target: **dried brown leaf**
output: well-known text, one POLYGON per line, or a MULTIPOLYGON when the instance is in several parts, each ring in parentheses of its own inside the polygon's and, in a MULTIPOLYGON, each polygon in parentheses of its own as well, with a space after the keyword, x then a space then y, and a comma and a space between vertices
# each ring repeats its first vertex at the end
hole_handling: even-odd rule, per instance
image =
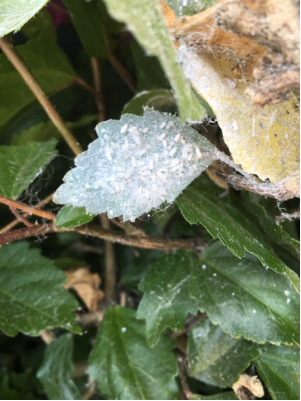
POLYGON ((67 281, 63 284, 66 289, 74 289, 90 311, 95 311, 97 308, 97 302, 104 298, 104 294, 99 288, 101 281, 100 276, 96 273, 91 273, 87 267, 80 267, 82 268, 72 269, 66 270, 65 273, 67 277, 67 281))

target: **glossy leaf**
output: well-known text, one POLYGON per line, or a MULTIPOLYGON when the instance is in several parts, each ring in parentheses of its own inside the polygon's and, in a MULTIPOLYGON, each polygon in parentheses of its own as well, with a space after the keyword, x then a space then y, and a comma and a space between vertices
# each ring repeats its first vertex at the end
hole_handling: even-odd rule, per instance
POLYGON ((261 355, 254 363, 259 375, 264 382, 274 400, 296 400, 300 399, 300 352, 299 348, 295 346, 291 347, 286 346, 268 346, 261 351, 261 355))
POLYGON ((36 249, 30 249, 28 243, 24 242, 18 242, 3 246, 0 250, 0 329, 8 335, 15 336, 19 331, 34 336, 39 335, 40 331, 44 329, 53 329, 59 327, 79 333, 82 332, 75 321, 75 317, 72 312, 77 309, 78 303, 74 297, 66 290, 62 287, 66 279, 64 274, 60 269, 56 268, 53 262, 49 259, 40 255, 40 252, 36 249))
POLYGON ((190 284, 191 295, 196 301, 200 310, 206 312, 213 323, 220 325, 223 330, 236 338, 242 337, 261 343, 270 342, 275 344, 286 343, 293 343, 299 341, 299 311, 300 301, 297 293, 287 276, 278 274, 270 270, 264 269, 254 256, 247 254, 241 261, 229 252, 221 243, 217 242, 203 252, 200 260, 195 265, 191 273, 190 284))
POLYGON ((41 9, 49 0, 34 0, 29 2, 25 2, 22 0, 9 0, 1 3, 0 24, 0 37, 1 37, 11 32, 19 29, 41 9))
POLYGON ((151 54, 157 56, 175 92, 175 96, 178 103, 179 113, 182 120, 198 121, 206 116, 206 111, 198 102, 194 93, 188 84, 184 77, 180 66, 177 60, 175 51, 159 6, 159 1, 155 0, 125 0, 121 2, 118 0, 104 0, 111 15, 115 18, 126 23, 141 45, 151 54))
POLYGON ((89 362, 90 380, 97 380, 101 394, 111 399, 150 400, 161 399, 177 399, 177 388, 175 380, 177 373, 177 361, 171 350, 175 344, 167 337, 162 337, 155 347, 150 348, 146 340, 144 323, 136 319, 135 311, 119 307, 110 307, 107 311, 99 329, 89 362))
MULTIPOLYGON (((76 78, 76 75, 65 54, 55 42, 46 38, 41 38, 29 41, 24 45, 17 46, 16 49, 22 57, 44 91, 48 94, 56 92, 76 78)), ((4 54, 0 54, 0 75, 4 78, 0 80, 0 132, 23 111, 37 100, 18 73, 4 54)))
POLYGON ((83 207, 64 206, 59 212, 56 219, 56 223, 57 227, 62 228, 68 228, 75 227, 89 222, 96 216, 87 214, 85 208, 83 207))
POLYGON ((30 144, 34 142, 45 142, 50 140, 54 138, 58 140, 62 137, 59 132, 52 122, 53 121, 47 121, 45 122, 41 122, 27 129, 22 130, 19 134, 14 134, 11 141, 11 145, 16 146, 20 146, 30 144))
POLYGON ((85 207, 88 213, 95 214, 107 212, 110 219, 123 214, 123 219, 132 221, 143 213, 158 207, 164 202, 172 202, 186 186, 206 168, 219 153, 211 143, 190 127, 182 123, 178 117, 146 108, 143 117, 125 113, 120 120, 110 120, 97 125, 96 130, 99 138, 90 144, 87 151, 80 154, 75 160, 76 168, 68 172, 64 178, 65 182, 56 192, 53 198, 55 202, 80 207, 85 207))
POLYGON ((37 373, 37 376, 43 384, 48 397, 51 400, 78 400, 82 399, 78 389, 71 378, 71 374, 73 370, 72 356, 73 350, 73 337, 69 334, 62 335, 47 346, 42 364, 37 373))
POLYGON ((139 93, 125 105, 122 114, 128 113, 138 115, 143 115, 143 110, 145 106, 161 111, 164 111, 164 108, 168 106, 175 105, 175 100, 173 96, 173 92, 169 90, 163 89, 157 89, 159 90, 145 91, 139 93))
POLYGON ((223 190, 218 187, 204 175, 196 180, 188 187, 183 192, 176 200, 185 219, 191 224, 199 223, 203 225, 214 238, 218 237, 237 257, 243 257, 246 251, 256 255, 263 264, 279 273, 283 273, 287 267, 282 260, 279 259, 274 252, 270 238, 264 231, 264 229, 247 209, 241 201, 232 193, 227 197, 221 198, 220 196, 223 190))
POLYGON ((190 271, 197 259, 194 254, 186 252, 178 252, 176 253, 167 255, 161 258, 150 266, 146 274, 140 283, 139 288, 144 294, 139 306, 137 313, 137 317, 146 320, 146 336, 150 346, 154 346, 158 341, 163 330, 168 327, 176 331, 181 329, 184 325, 188 313, 195 314, 197 313, 196 303, 189 297, 189 285, 190 271))
POLYGON ((221 387, 231 387, 239 379, 239 375, 249 366, 251 360, 258 356, 259 352, 259 346, 249 341, 242 339, 236 339, 223 332, 219 326, 213 326, 208 319, 203 321, 196 327, 192 328, 189 333, 188 348, 189 371, 197 379, 210 385, 221 387))
POLYGON ((55 139, 49 140, 51 141, 39 143, 37 142, 22 146, 0 146, 0 163, 1 167, 0 172, 0 194, 11 199, 17 199, 19 196, 37 176, 41 174, 44 169, 54 157, 58 153, 55 149, 57 142, 55 139))
POLYGON ((246 209, 251 212, 254 218, 262 228, 270 239, 276 246, 281 247, 287 250, 292 255, 297 259, 300 260, 300 242, 291 237, 282 227, 280 224, 276 224, 276 222, 270 218, 268 216, 263 206, 250 201, 249 193, 243 191, 243 198, 244 204, 246 209))

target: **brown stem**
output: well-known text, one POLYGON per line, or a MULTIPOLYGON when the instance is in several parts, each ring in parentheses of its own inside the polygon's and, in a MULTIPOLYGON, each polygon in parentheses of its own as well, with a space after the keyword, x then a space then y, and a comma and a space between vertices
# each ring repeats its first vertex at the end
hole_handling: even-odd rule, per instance
POLYGON ((81 234, 96 237, 101 239, 119 243, 125 245, 147 249, 156 249, 162 251, 171 251, 179 249, 195 250, 196 248, 203 250, 207 245, 197 238, 187 239, 180 239, 172 240, 142 236, 130 236, 119 232, 109 231, 97 226, 90 224, 84 225, 70 229, 58 229, 53 222, 45 224, 35 225, 31 227, 14 230, 0 235, 0 246, 4 245, 11 242, 22 239, 57 232, 70 232, 75 231, 81 234))
POLYGON ((34 224, 31 223, 18 212, 14 207, 10 206, 9 207, 12 213, 16 216, 18 220, 24 224, 25 226, 30 227, 34 224))
POLYGON ((129 88, 135 95, 136 93, 136 87, 135 82, 131 75, 130 74, 116 57, 111 53, 109 53, 108 58, 113 67, 123 80, 129 88))
POLYGON ((100 94, 92 87, 85 81, 82 78, 78 77, 72 82, 79 84, 80 85, 89 91, 94 95, 97 100, 97 101, 101 101, 101 94, 100 94))
MULTIPOLYGON (((15 219, 0 230, 0 234, 4 233, 10 230, 18 224, 19 224, 19 219, 15 219)), ((49 195, 36 205, 35 208, 40 208, 44 206, 45 204, 49 203, 52 199, 53 193, 49 195)), ((26 212, 23 216, 25 218, 29 216, 30 214, 26 212)))
POLYGON ((44 218, 48 220, 55 220, 57 216, 49 212, 33 207, 27 205, 20 202, 16 201, 13 200, 0 195, 0 203, 2 203, 14 208, 28 212, 29 214, 33 214, 44 218))
POLYGON ((82 152, 82 149, 73 135, 53 106, 30 71, 29 70, 23 60, 13 46, 4 38, 0 38, 0 47, 10 61, 16 69, 42 106, 45 111, 54 124, 62 135, 65 140, 75 155, 77 155, 82 152))
MULTIPOLYGON (((116 272, 117 270, 113 243, 108 240, 104 241, 105 259, 105 293, 106 297, 113 299, 115 294, 116 276, 116 272)), ((91 60, 91 64, 93 76, 94 85, 95 89, 98 94, 98 97, 96 97, 96 102, 98 110, 99 120, 101 122, 105 120, 105 107, 103 99, 102 92, 101 72, 98 59, 92 56, 91 60)), ((101 214, 100 219, 101 225, 103 229, 110 230, 110 222, 106 214, 101 214)))
POLYGON ((105 106, 102 91, 101 72, 98 59, 92 56, 91 60, 91 64, 93 76, 95 90, 94 91, 96 94, 95 99, 96 97, 96 104, 98 109, 99 121, 100 122, 105 121, 106 117, 105 116, 105 106))

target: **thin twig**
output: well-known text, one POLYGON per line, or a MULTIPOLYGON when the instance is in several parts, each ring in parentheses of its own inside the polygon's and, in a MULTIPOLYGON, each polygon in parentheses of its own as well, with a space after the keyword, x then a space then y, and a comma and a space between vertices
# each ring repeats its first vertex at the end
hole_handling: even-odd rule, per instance
POLYGON ((105 106, 102 91, 102 89, 101 72, 98 59, 92 56, 91 60, 91 64, 93 76, 94 85, 95 89, 94 91, 96 95, 95 97, 96 99, 96 103, 98 111, 99 122, 105 121, 105 106))
POLYGON ((185 370, 185 364, 182 357, 179 357, 178 360, 179 371, 179 375, 182 386, 183 391, 187 400, 192 400, 193 398, 193 394, 190 390, 186 379, 185 370))
POLYGON ((31 227, 14 230, 0 235, 0 246, 7 244, 14 241, 31 237, 43 235, 50 233, 61 232, 77 232, 81 234, 96 237, 105 240, 139 248, 150 249, 156 249, 162 251, 171 251, 179 249, 196 250, 194 249, 200 250, 205 249, 206 245, 201 238, 184 239, 168 240, 170 239, 157 238, 142 236, 130 236, 119 232, 109 231, 97 226, 90 224, 84 225, 70 229, 59 229, 53 222, 45 224, 35 225, 31 227))
POLYGON ((101 101, 101 95, 92 87, 85 81, 82 78, 78 77, 72 82, 79 84, 80 85, 92 93, 98 101, 101 101))
POLYGON ((33 207, 27 205, 22 203, 5 197, 1 195, 0 196, 0 203, 2 203, 14 208, 30 213, 28 214, 33 214, 44 218, 48 220, 55 220, 57 216, 49 212, 33 207))
POLYGON ((30 227, 34 224, 31 223, 18 212, 14 207, 10 206, 9 207, 12 213, 16 216, 18 220, 24 224, 25 226, 30 227))
POLYGON ((113 53, 109 53, 108 58, 108 59, 116 71, 120 76, 129 88, 135 95, 136 93, 136 87, 135 82, 131 75, 130 74, 121 63, 114 55, 113 53))
MULTIPOLYGON (((10 230, 18 224, 21 222, 17 219, 16 219, 14 220, 1 229, 0 230, 0 234, 4 233, 10 230)), ((53 196, 53 193, 49 195, 36 205, 35 208, 40 208, 42 207, 51 201, 53 196)), ((23 216, 25 218, 29 216, 31 214, 26 212, 23 216)))
POLYGON ((49 117, 62 135, 65 140, 75 155, 77 155, 82 152, 82 149, 78 142, 55 109, 28 68, 25 63, 16 50, 5 38, 0 38, 0 47, 10 61, 19 73, 23 79, 35 96, 49 117))
POLYGON ((125 83, 134 94, 136 94, 136 87, 135 82, 131 75, 130 74, 121 63, 114 55, 112 52, 108 38, 105 30, 103 24, 101 26, 105 43, 108 53, 108 59, 112 65, 113 67, 123 80, 125 83))
MULTIPOLYGON (((113 299, 115 294, 116 276, 116 262, 113 243, 109 241, 104 241, 105 259, 105 293, 106 297, 113 299)), ((92 56, 91 60, 91 64, 93 76, 94 85, 95 89, 98 94, 98 97, 96 97, 96 102, 98 110, 98 117, 100 122, 105 121, 105 107, 103 99, 102 92, 101 72, 98 59, 92 56)), ((110 230, 110 222, 106 214, 101 214, 100 219, 101 225, 103 229, 110 230)))

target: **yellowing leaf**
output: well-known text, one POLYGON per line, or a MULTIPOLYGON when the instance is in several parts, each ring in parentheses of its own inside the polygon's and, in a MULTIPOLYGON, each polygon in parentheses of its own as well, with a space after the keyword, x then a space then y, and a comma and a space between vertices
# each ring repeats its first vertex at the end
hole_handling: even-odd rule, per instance
POLYGON ((262 181, 268 179, 273 183, 286 178, 299 169, 299 115, 296 105, 296 100, 292 94, 289 100, 276 104, 270 104, 261 109, 253 106, 245 90, 253 83, 253 69, 260 61, 265 54, 265 49, 249 39, 240 35, 221 30, 214 23, 214 13, 219 4, 202 13, 189 18, 180 27, 174 20, 172 24, 168 20, 171 31, 179 42, 178 55, 184 74, 190 81, 196 90, 211 106, 222 130, 224 139, 231 152, 232 158, 236 164, 240 164, 246 173, 257 174, 262 181), (242 74, 237 74, 238 65, 242 74))

